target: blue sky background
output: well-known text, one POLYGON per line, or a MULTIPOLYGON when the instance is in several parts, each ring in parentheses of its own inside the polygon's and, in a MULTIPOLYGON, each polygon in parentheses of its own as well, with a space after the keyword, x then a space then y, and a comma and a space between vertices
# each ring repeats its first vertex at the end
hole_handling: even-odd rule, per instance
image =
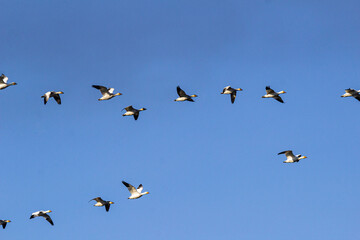
POLYGON ((281 240, 356 239, 359 235, 359 132, 360 102, 350 98, 340 98, 346 87, 360 89, 360 26, 360 1, 283 1, 279 0, 231 1, 158 1, 154 0, 116 1, 13 1, 1 1, 0 71, 19 84, 0 91, 1 197, 0 218, 13 220, 5 230, 0 229, 0 238, 8 240, 39 239, 175 239, 271 239, 281 240), (128 200, 129 192, 121 183, 122 179, 136 185, 142 183, 151 194, 136 200, 128 200), (93 83, 113 87, 124 95, 99 103, 100 92, 90 87, 93 83), (277 156, 278 152, 289 149, 309 157, 296 164, 283 164, 284 156, 277 156), (148 108, 135 123, 132 117, 122 117, 121 109, 129 105, 148 108), (272 99, 262 99, 267 84, 277 91, 285 90, 284 105, 272 99), (45 107, 40 96, 49 90, 64 91, 60 107, 52 99, 45 107), (29 220, 31 213, 41 209, 52 209, 53 227, 42 219, 29 220), (195 103, 175 101, 177 84, 188 93, 199 95, 195 103), (107 214, 103 208, 95 208, 87 201, 98 196, 115 202, 107 214), (230 97, 219 94, 226 85, 244 88, 232 106, 230 97))

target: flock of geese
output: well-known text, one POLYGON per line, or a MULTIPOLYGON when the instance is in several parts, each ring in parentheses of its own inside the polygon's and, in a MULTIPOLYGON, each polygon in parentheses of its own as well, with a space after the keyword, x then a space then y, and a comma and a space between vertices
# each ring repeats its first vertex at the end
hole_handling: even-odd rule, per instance
MULTIPOLYGON (((121 181, 131 194, 128 199, 137 199, 145 195, 149 194, 149 192, 143 192, 143 185, 141 184, 136 188, 132 185, 124 181, 121 181)), ((92 85, 93 88, 100 90, 102 97, 98 99, 99 101, 108 100, 123 94, 121 93, 114 93, 114 88, 108 88, 104 86, 96 85, 92 85)), ((286 160, 282 163, 295 163, 308 157, 299 154, 294 156, 292 149, 278 153, 278 155, 285 154, 286 160)), ((270 86, 265 86, 266 94, 261 98, 272 98, 284 104, 284 102, 280 95, 286 93, 285 91, 281 91, 277 92, 270 88, 270 86)), ((49 91, 40 97, 44 99, 45 106, 52 97, 60 106, 61 102, 60 94, 65 94, 61 91, 49 91)), ((177 93, 179 97, 174 100, 178 102, 185 101, 195 102, 193 98, 198 97, 196 94, 189 95, 177 85, 177 93)), ((237 92, 244 90, 240 88, 233 88, 230 86, 226 86, 220 94, 229 94, 232 105, 235 101, 237 92)), ((48 213, 53 212, 50 210, 45 211, 41 210, 31 214, 30 219, 38 217, 42 217, 52 225, 54 225, 53 221, 48 213)), ((146 110, 146 108, 135 109, 132 105, 124 108, 127 111, 122 116, 133 116, 135 120, 137 120, 140 112, 146 110)), ((105 201, 100 197, 96 197, 88 201, 97 201, 93 206, 100 207, 104 206, 107 213, 110 209, 110 205, 115 203, 111 201, 105 201)), ((341 97, 353 97, 359 101, 360 101, 360 90, 348 88, 341 97)), ((6 89, 7 87, 17 85, 15 82, 8 83, 8 77, 3 74, 0 77, 0 90, 6 89)), ((8 220, 0 220, 0 225, 5 229, 6 225, 12 221, 8 220)))

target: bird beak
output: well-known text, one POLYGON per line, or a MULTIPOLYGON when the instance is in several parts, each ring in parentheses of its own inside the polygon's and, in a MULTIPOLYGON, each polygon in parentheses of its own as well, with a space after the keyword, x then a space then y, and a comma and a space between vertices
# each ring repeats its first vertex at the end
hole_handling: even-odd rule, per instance
POLYGON ((52 210, 49 210, 49 212, 52 212, 52 210))
POLYGON ((114 204, 114 202, 109 202, 110 204, 114 204))
POLYGON ((8 220, 5 222, 9 223, 12 221, 8 220))
POLYGON ((304 156, 303 156, 304 159, 308 157, 304 156))

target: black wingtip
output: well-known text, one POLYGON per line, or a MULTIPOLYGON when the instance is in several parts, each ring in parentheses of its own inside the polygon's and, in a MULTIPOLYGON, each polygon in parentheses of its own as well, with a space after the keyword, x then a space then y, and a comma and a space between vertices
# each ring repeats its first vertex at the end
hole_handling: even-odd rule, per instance
POLYGON ((121 182, 127 187, 129 187, 129 184, 127 182, 123 181, 121 182))

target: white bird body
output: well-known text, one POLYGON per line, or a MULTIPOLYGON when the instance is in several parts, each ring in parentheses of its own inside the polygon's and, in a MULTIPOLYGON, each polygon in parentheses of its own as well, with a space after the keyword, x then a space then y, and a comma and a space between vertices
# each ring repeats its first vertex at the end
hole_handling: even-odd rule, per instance
POLYGON ((142 194, 143 187, 141 183, 137 189, 135 187, 128 183, 124 181, 121 182, 127 187, 127 188, 131 194, 131 196, 127 199, 136 199, 142 197, 144 195, 149 194, 149 192, 143 192, 142 194))
POLYGON ((52 220, 48 214, 46 214, 51 212, 53 211, 49 210, 46 211, 41 210, 33 213, 32 214, 30 218, 31 219, 37 217, 42 217, 46 219, 51 225, 55 225, 54 224, 52 220))
POLYGON ((102 97, 98 99, 99 101, 112 99, 113 97, 118 96, 123 94, 119 93, 114 94, 113 91, 114 93, 114 88, 107 88, 103 86, 97 85, 93 85, 91 86, 101 91, 102 97))
POLYGON ((295 156, 291 150, 286 150, 288 151, 284 151, 277 154, 279 155, 281 154, 285 154, 285 155, 287 159, 282 163, 293 163, 298 162, 302 159, 308 158, 305 156, 300 155, 300 154, 295 156))
POLYGON ((230 86, 226 86, 223 90, 221 94, 230 94, 231 96, 231 102, 233 103, 235 102, 236 94, 237 91, 242 91, 242 89, 241 88, 237 88, 235 89, 230 86))
POLYGON ((358 100, 360 101, 360 90, 357 90, 349 88, 350 89, 345 89, 345 94, 344 94, 340 97, 353 97, 358 100))
POLYGON ((18 84, 14 82, 10 83, 6 83, 8 82, 8 77, 6 77, 3 73, 0 77, 0 90, 1 90, 13 85, 17 85, 18 84))

